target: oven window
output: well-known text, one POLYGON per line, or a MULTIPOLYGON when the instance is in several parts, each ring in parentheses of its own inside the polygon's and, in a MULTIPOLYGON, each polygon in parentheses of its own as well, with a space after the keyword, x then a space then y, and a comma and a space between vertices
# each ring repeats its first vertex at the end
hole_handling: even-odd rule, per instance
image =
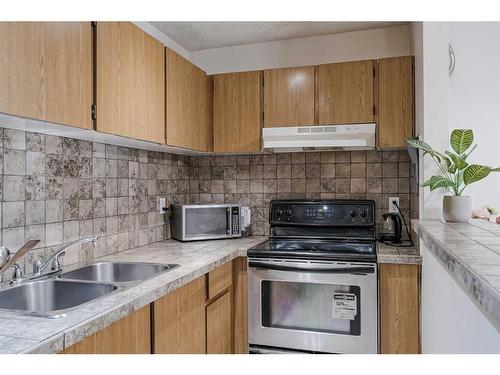
POLYGON ((227 214, 226 207, 219 208, 212 207, 210 208, 186 208, 185 219, 185 232, 186 236, 226 235, 228 230, 227 221, 227 214))
POLYGON ((361 313, 360 308, 360 288, 356 286, 320 284, 276 281, 262 281, 261 287, 262 295, 262 326, 268 327, 307 331, 344 334, 360 336, 361 313))

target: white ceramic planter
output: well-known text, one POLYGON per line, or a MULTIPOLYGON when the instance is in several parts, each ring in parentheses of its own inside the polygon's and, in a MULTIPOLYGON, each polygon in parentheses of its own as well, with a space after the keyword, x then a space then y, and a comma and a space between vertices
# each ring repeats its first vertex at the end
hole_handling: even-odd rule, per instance
POLYGON ((447 222, 466 223, 471 220, 472 211, 472 207, 471 200, 470 196, 443 196, 443 216, 447 222))

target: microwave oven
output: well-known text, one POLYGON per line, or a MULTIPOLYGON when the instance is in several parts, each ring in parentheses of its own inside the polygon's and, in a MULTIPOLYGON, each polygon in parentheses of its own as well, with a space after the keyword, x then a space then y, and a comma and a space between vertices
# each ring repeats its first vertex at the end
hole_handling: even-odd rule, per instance
POLYGON ((173 238, 182 241, 204 240, 241 237, 240 219, 241 211, 241 206, 233 204, 195 204, 189 205, 175 204, 171 206, 170 214, 171 232, 173 238))

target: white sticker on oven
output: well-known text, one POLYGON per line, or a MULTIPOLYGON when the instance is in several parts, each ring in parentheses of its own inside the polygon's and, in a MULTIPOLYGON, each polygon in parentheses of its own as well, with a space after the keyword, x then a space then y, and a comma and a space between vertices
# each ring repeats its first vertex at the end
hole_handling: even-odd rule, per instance
POLYGON ((354 320, 357 314, 357 298, 355 294, 349 293, 334 293, 333 302, 333 309, 332 313, 333 319, 354 320))

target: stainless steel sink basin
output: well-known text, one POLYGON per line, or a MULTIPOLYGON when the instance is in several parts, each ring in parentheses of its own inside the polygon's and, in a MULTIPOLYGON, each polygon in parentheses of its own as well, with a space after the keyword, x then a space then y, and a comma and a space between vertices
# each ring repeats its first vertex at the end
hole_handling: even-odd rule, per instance
POLYGON ((150 278, 159 274, 170 270, 178 266, 177 264, 162 264, 150 263, 128 262, 103 262, 93 264, 62 274, 60 278, 112 283, 124 283, 142 281, 150 278))
POLYGON ((109 284, 81 282, 76 281, 53 279, 46 279, 44 280, 29 282, 8 288, 0 291, 0 309, 14 310, 18 312, 39 316, 56 317, 63 315, 65 310, 75 307, 114 291, 119 287, 109 284))

